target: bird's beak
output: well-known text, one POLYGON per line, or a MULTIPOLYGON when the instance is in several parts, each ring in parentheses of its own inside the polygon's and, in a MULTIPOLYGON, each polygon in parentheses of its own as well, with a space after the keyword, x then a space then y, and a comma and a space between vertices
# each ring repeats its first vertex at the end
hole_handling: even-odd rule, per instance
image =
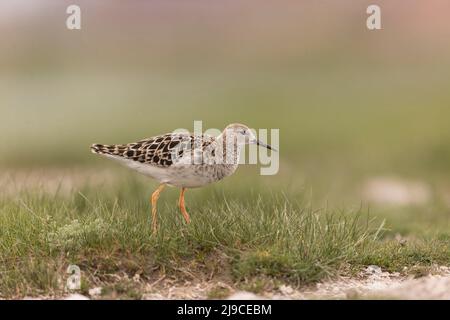
POLYGON ((259 140, 255 140, 255 142, 254 143, 259 146, 261 146, 273 151, 278 151, 278 150, 274 148, 269 145, 264 143, 259 140))

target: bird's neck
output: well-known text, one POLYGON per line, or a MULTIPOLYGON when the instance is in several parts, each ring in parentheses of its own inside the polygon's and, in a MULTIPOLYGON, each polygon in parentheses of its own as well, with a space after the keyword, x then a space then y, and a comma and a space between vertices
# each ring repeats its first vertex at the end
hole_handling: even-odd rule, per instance
POLYGON ((237 136, 232 134, 228 134, 224 133, 217 137, 216 149, 215 151, 219 158, 224 164, 228 164, 237 165, 239 162, 240 154, 242 147, 238 142, 237 136))

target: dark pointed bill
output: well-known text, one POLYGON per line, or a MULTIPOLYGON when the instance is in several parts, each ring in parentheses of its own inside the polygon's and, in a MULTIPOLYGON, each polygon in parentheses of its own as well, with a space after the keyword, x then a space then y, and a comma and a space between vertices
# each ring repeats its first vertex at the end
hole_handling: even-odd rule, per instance
POLYGON ((256 143, 259 147, 260 146, 264 147, 270 150, 276 151, 278 150, 274 148, 269 145, 264 143, 259 140, 257 140, 256 143))

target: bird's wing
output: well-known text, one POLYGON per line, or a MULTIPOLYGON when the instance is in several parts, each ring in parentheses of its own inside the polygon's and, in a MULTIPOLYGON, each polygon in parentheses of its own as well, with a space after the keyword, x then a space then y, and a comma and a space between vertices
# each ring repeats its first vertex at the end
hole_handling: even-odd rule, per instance
POLYGON ((119 157, 124 159, 157 166, 160 167, 168 167, 188 153, 193 154, 196 148, 204 149, 211 145, 211 143, 215 141, 214 137, 206 135, 195 135, 187 133, 170 133, 141 140, 133 143, 118 145, 106 145, 96 144, 92 145, 91 150, 95 153, 104 154, 119 157))

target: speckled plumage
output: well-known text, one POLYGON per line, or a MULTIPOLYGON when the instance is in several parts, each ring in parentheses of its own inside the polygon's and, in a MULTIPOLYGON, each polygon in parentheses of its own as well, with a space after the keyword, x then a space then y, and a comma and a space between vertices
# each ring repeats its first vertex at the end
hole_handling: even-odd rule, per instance
POLYGON ((218 155, 223 148, 224 141, 208 135, 196 135, 188 133, 169 133, 141 140, 137 142, 126 144, 111 145, 93 144, 91 147, 91 152, 107 156, 119 161, 141 173, 156 179, 158 182, 180 187, 199 187, 220 180, 236 171, 239 152, 238 148, 234 148, 235 155, 233 157, 236 161, 217 161, 216 151, 218 155))
POLYGON ((162 135, 156 136, 136 142, 127 144, 111 145, 93 144, 91 149, 94 153, 111 155, 120 157, 124 159, 161 167, 170 167, 178 158, 182 158, 187 150, 193 151, 195 147, 204 150, 213 142, 215 142, 216 138, 207 135, 197 136, 187 133, 169 133, 162 135))

